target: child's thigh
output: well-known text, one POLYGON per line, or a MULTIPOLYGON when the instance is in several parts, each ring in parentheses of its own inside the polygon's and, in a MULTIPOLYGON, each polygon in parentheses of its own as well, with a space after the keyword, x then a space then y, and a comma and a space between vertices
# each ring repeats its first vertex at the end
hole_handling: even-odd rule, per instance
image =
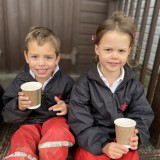
POLYGON ((138 151, 134 151, 132 152, 128 152, 128 153, 123 155, 120 159, 116 159, 119 160, 139 160, 139 156, 138 151))
POLYGON ((46 142, 50 142, 50 146, 51 144, 53 145, 55 144, 65 146, 72 146, 75 142, 74 137, 71 132, 70 133, 69 127, 65 118, 61 117, 56 117, 49 119, 49 120, 44 123, 43 123, 41 132, 42 136, 40 143, 41 144, 45 143, 46 142))
POLYGON ((12 137, 12 139, 15 138, 18 140, 18 139, 22 140, 20 139, 25 138, 27 140, 35 140, 33 139, 38 140, 40 140, 41 134, 41 126, 37 124, 28 124, 20 126, 20 128, 16 130, 12 137))
POLYGON ((78 147, 78 149, 76 151, 74 158, 76 160, 109 160, 111 159, 107 156, 103 154, 103 155, 96 156, 87 151, 80 147, 78 147))
POLYGON ((61 117, 55 117, 53 118, 52 118, 43 123, 41 132, 42 136, 43 136, 48 133, 51 132, 54 134, 58 134, 60 135, 62 133, 67 132, 69 131, 69 127, 65 118, 61 117))
POLYGON ((41 129, 40 125, 34 124, 36 125, 23 125, 16 131, 15 132, 11 138, 10 154, 13 153, 21 152, 27 154, 29 154, 35 157, 36 156, 35 154, 37 151, 37 147, 39 143, 41 135, 40 134, 40 129, 41 129))
MULTIPOLYGON (((86 160, 84 159, 89 160, 111 160, 108 156, 104 154, 97 156, 94 155, 89 152, 88 152, 82 148, 80 147, 79 147, 76 152, 75 155, 75 160, 86 160)), ((139 160, 138 152, 136 151, 134 152, 129 152, 121 157, 122 158, 116 159, 119 160, 139 160)))

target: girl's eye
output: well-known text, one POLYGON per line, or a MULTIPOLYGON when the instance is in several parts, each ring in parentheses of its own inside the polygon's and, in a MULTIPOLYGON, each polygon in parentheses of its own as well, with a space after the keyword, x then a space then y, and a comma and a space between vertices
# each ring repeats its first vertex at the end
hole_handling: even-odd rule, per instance
POLYGON ((127 51, 124 50, 119 50, 119 53, 123 53, 127 51))

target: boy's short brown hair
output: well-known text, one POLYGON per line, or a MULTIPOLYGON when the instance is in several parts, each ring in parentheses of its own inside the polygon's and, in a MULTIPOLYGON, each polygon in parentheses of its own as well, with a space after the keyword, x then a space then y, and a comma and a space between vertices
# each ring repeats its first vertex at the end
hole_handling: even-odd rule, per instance
POLYGON ((52 43, 55 49, 56 55, 58 56, 60 52, 60 41, 58 37, 57 37, 53 31, 45 27, 31 27, 31 29, 29 33, 27 35, 25 41, 25 50, 27 53, 28 49, 28 44, 33 41, 36 41, 38 45, 42 46, 44 43, 48 42, 52 43))

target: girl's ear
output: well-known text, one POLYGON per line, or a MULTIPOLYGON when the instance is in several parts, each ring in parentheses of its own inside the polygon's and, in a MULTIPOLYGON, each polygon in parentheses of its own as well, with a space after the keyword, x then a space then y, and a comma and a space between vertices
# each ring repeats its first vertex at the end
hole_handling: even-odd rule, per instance
POLYGON ((27 64, 28 62, 28 56, 26 51, 24 51, 24 55, 26 62, 27 64))
POLYGON ((130 54, 131 50, 131 48, 130 46, 128 53, 130 54))
POLYGON ((96 55, 99 55, 98 50, 98 45, 95 45, 95 51, 96 55))

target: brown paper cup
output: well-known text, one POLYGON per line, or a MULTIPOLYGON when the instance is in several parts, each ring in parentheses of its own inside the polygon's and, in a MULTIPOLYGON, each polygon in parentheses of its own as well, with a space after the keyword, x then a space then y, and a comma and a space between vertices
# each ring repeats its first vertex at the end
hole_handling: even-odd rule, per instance
POLYGON ((136 121, 133 120, 128 118, 119 118, 115 120, 114 123, 115 123, 116 139, 117 143, 121 144, 128 148, 130 148, 129 142, 129 138, 133 135, 134 135, 135 125, 136 127, 136 121))
POLYGON ((21 88, 23 93, 27 96, 28 96, 31 101, 31 103, 30 107, 27 108, 30 109, 35 109, 39 107, 40 107, 41 103, 41 92, 42 84, 38 82, 27 82, 23 84, 22 83, 21 88))

